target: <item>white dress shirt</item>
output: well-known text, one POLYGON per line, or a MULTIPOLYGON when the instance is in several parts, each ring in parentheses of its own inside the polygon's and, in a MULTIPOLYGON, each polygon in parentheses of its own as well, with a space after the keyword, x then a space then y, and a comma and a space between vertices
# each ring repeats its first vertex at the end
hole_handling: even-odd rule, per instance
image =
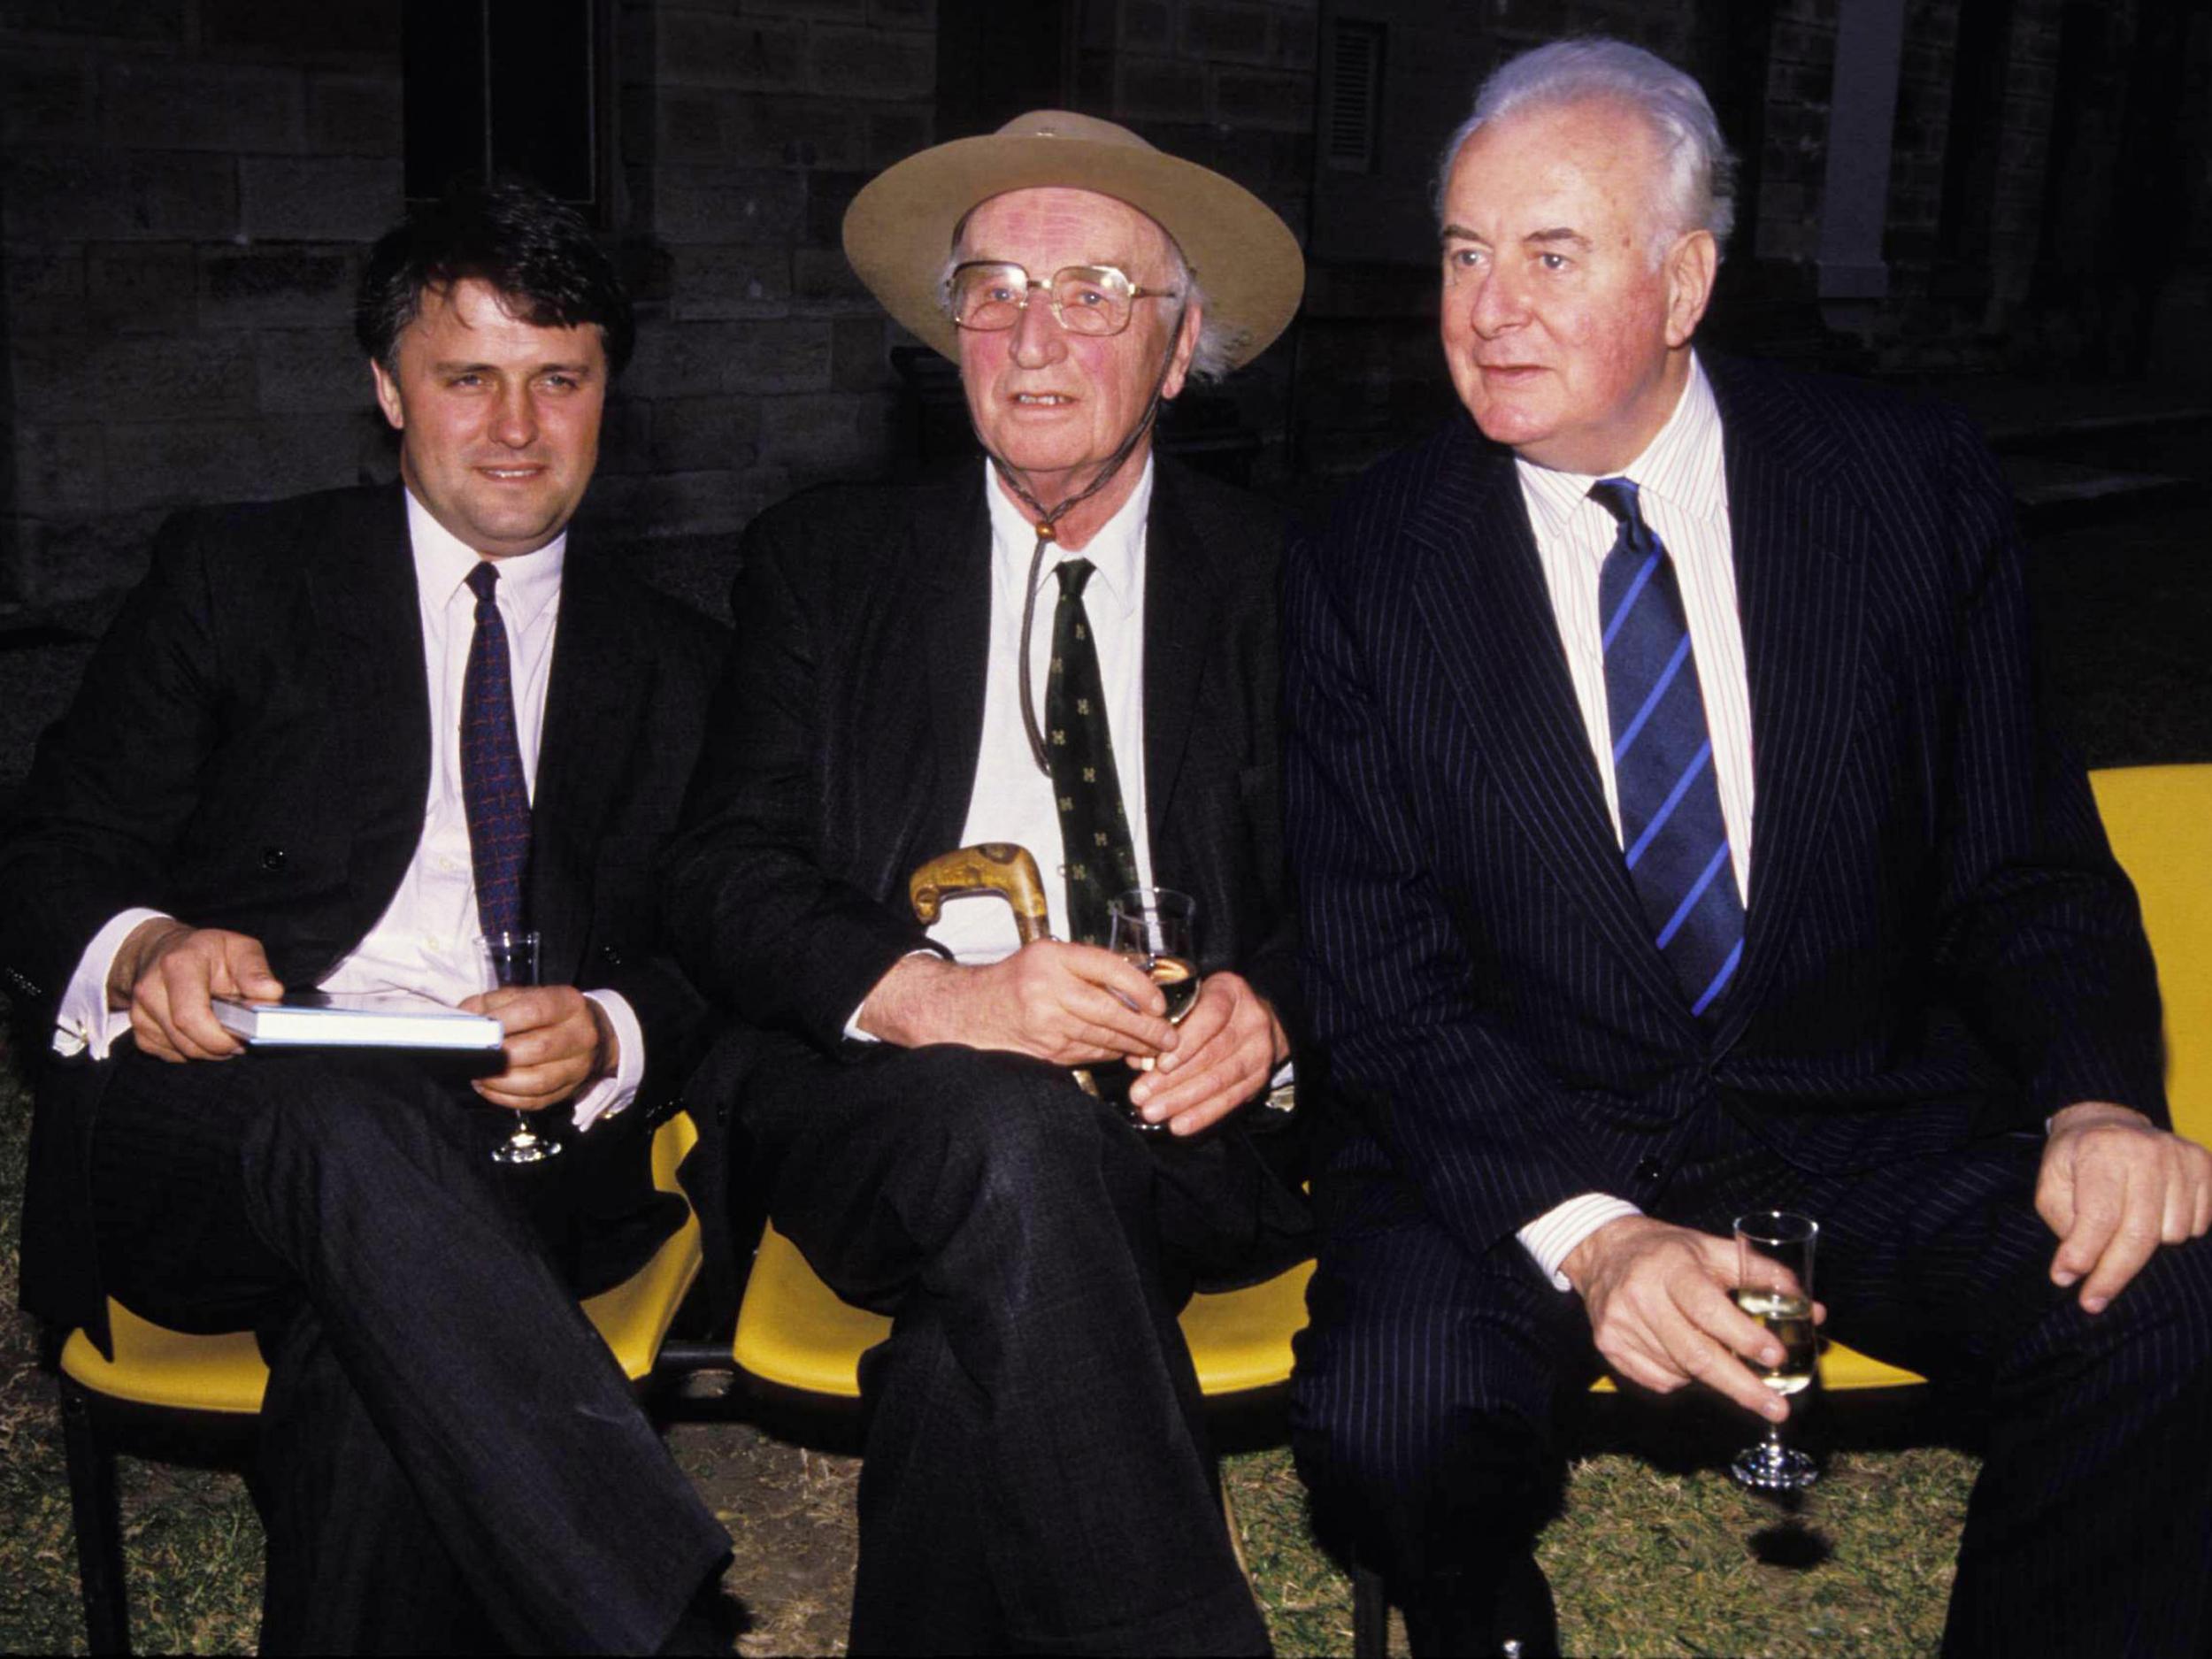
MULTIPOLYGON (((440 525, 410 492, 405 502, 419 603, 432 732, 431 779, 420 840, 388 909, 358 945, 316 987, 342 993, 408 992, 452 1005, 488 987, 476 942, 480 931, 461 770, 459 728, 463 682, 474 630, 475 595, 465 581, 481 557, 440 525)), ((534 793, 565 561, 565 534, 541 550, 499 560, 495 599, 507 636, 518 741, 526 781, 534 793)), ((111 919, 88 945, 58 1007, 54 1048, 65 1056, 87 1051, 102 1061, 128 1025, 127 1014, 107 1008, 106 982, 116 953, 134 927, 163 912, 133 908, 111 919)), ((602 990, 586 993, 606 1016, 619 1042, 618 1069, 571 1102, 572 1120, 579 1130, 621 1110, 633 1099, 644 1072, 643 1035, 635 1014, 619 993, 602 990)))
MULTIPOLYGON (((1719 411, 1695 354, 1675 411, 1640 457, 1618 473, 1637 484, 1644 519, 1668 549, 1676 572, 1711 735, 1716 785, 1731 847, 1732 871, 1740 899, 1748 894, 1754 795, 1750 711, 1734 571, 1719 411)), ((1577 698, 1617 841, 1622 834, 1605 680, 1599 588, 1601 568, 1619 531, 1618 521, 1587 494, 1596 477, 1552 471, 1517 458, 1516 466, 1577 698)), ((1583 1239, 1609 1220, 1641 1212, 1625 1200, 1594 1192, 1567 1201, 1519 1230, 1520 1241, 1558 1288, 1569 1288, 1559 1265, 1583 1239)))

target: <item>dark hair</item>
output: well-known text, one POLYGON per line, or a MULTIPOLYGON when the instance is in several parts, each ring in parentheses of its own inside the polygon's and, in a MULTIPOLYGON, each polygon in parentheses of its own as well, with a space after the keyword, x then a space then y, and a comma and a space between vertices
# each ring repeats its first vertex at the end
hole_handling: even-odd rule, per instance
POLYGON ((356 339, 373 359, 393 369, 398 336, 418 316, 425 290, 445 290, 465 280, 478 280, 495 290, 520 319, 539 327, 570 327, 595 323, 601 331, 611 378, 627 364, 635 342, 633 307, 613 265, 580 215, 532 183, 504 180, 452 186, 436 201, 419 205, 374 245, 361 279, 355 308, 356 339))

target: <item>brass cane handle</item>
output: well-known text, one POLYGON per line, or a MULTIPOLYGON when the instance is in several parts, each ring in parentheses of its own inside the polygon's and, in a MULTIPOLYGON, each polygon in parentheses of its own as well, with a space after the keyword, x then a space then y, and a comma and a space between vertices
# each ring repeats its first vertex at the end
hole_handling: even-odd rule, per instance
POLYGON ((1050 936, 1048 903, 1037 865, 1027 849, 1013 843, 984 843, 951 850, 929 860, 916 869, 910 879, 910 898, 915 916, 926 925, 938 921, 945 899, 995 893, 1003 898, 1012 910, 1018 939, 1024 945, 1050 936))

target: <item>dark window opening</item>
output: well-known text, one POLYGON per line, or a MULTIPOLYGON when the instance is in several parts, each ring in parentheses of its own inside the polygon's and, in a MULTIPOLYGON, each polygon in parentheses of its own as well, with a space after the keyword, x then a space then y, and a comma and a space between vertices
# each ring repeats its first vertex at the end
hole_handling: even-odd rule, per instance
POLYGON ((457 179, 506 175, 529 178, 565 201, 599 217, 605 199, 603 139, 607 34, 604 0, 405 0, 403 16, 405 192, 411 200, 432 199, 457 179))

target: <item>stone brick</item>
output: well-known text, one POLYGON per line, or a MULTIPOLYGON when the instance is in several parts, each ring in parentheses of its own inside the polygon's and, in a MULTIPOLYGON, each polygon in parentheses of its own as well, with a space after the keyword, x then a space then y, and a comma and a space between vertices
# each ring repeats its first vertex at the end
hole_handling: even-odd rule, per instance
POLYGON ((857 22, 865 18, 868 0, 743 0, 742 10, 747 16, 786 16, 828 19, 833 21, 857 22))
POLYGON ((18 49, 0 55, 0 143, 10 145, 90 141, 94 133, 93 80, 87 60, 74 55, 39 54, 18 49))
POLYGON ((680 320, 768 317, 784 314, 791 299, 789 258, 781 248, 686 246, 673 250, 669 285, 671 315, 680 320))
POLYGON ((17 407, 38 411, 42 419, 58 422, 186 419, 250 414, 253 398, 253 370, 250 349, 235 336, 185 337, 44 335, 14 342, 14 374, 17 407))
POLYGON ((935 73, 934 38, 931 35, 879 32, 865 29, 819 27, 813 30, 809 50, 810 83, 818 92, 849 98, 924 97, 933 92, 935 73))
POLYGON ((669 242, 749 243, 788 243, 803 219, 805 176, 795 172, 751 169, 668 166, 652 168, 633 184, 652 232, 669 242))
POLYGON ((661 86, 720 86, 766 91, 786 91, 799 83, 806 33, 804 23, 785 19, 750 20, 671 6, 659 15, 655 47, 661 86))
POLYGON ((307 132, 309 147, 316 153, 388 157, 401 156, 403 150, 403 85, 397 74, 378 75, 316 74, 309 77, 307 87, 307 132))
POLYGON ((1278 6, 1273 19, 1275 57, 1286 67, 1311 72, 1317 58, 1319 14, 1310 8, 1286 9, 1278 6))
POLYGON ((171 507, 211 502, 271 499, 356 483, 365 429, 359 418, 341 415, 133 423, 112 426, 107 433, 109 503, 119 508, 171 507))
POLYGON ((788 466, 796 473, 833 474, 866 469, 887 457, 889 401, 887 395, 827 392, 766 398, 761 407, 762 457, 788 466))
POLYGON ((128 39, 135 41, 180 42, 184 35, 185 0, 0 0, 0 28, 128 39))
POLYGON ((762 401, 754 397, 716 396, 659 401, 654 406, 651 457, 655 469, 667 472, 749 468, 758 459, 762 401))
POLYGON ((1269 56, 1269 16, 1259 5, 1234 4, 1227 0, 1187 0, 1182 17, 1181 41, 1185 57, 1263 63, 1269 56))
POLYGON ((876 302, 851 269, 841 247, 821 248, 801 247, 793 252, 792 296, 796 306, 810 311, 850 311, 858 309, 872 311, 876 302))
POLYGON ((402 172, 396 159, 344 157, 303 158, 247 157, 239 164, 243 227, 250 238, 372 242, 397 219, 402 207, 402 172))
POLYGON ((85 282, 84 260, 81 248, 22 244, 0 249, 0 293, 4 295, 7 329, 19 338, 36 333, 78 327, 83 313, 85 282))
POLYGON ((841 246, 841 220, 854 197, 873 175, 866 172, 841 173, 820 172, 809 176, 807 210, 804 223, 804 241, 812 246, 841 246))
POLYGON ((795 319, 730 326, 736 335, 721 365, 720 390, 739 394, 773 394, 825 389, 830 382, 830 325, 826 319, 795 319))
POLYGON ((9 159, 0 193, 6 238, 46 242, 84 240, 212 240, 230 237, 237 225, 236 163, 223 156, 109 151, 104 153, 61 156, 19 153, 9 159))
POLYGON ((1284 128, 1311 128, 1314 116, 1314 88, 1309 77, 1259 72, 1223 70, 1213 74, 1213 108, 1222 121, 1233 124, 1245 123, 1284 128))
POLYGON ((1170 59, 1125 57, 1121 66, 1118 113, 1126 119, 1172 120, 1202 119, 1206 109, 1205 73, 1202 68, 1170 59))
POLYGON ((717 395, 724 390, 725 365, 739 348, 738 337, 748 325, 727 321, 690 322, 663 321, 641 331, 636 354, 623 380, 626 395, 643 399, 663 399, 717 395))
POLYGON ((867 13, 869 22, 876 27, 933 30, 937 23, 938 8, 935 0, 869 0, 867 13))
POLYGON ((350 327, 329 327, 262 330, 252 339, 257 410, 263 415, 301 413, 357 413, 371 407, 374 400, 371 372, 350 327))
POLYGON ((240 153, 297 151, 303 134, 303 88, 299 73, 280 68, 191 62, 142 61, 111 63, 104 73, 102 102, 107 138, 113 143, 172 150, 201 150, 240 153))
POLYGON ((105 504, 104 456, 101 427, 98 424, 40 425, 25 423, 16 428, 14 454, 15 501, 20 511, 38 517, 96 511, 105 504))
POLYGON ((1167 0, 1122 0, 1119 9, 1120 42, 1125 50, 1165 51, 1171 46, 1172 17, 1167 0))
POLYGON ((201 256, 202 317, 206 325, 219 328, 294 324, 339 326, 350 315, 357 255, 347 250, 293 245, 273 245, 203 250, 201 256))
POLYGON ((88 317, 99 326, 122 332, 183 333, 192 328, 196 311, 196 269, 193 249, 186 242, 150 244, 96 244, 87 250, 87 296, 88 317))
POLYGON ((885 319, 879 316, 839 318, 832 323, 832 385, 834 389, 849 392, 894 389, 898 382, 889 363, 885 319))
POLYGON ((723 117, 729 100, 711 88, 671 88, 655 93, 648 90, 626 100, 625 119, 634 113, 644 128, 645 145, 633 144, 627 152, 635 158, 668 163, 713 163, 723 159, 723 117))
POLYGON ((728 94, 724 112, 724 158, 743 165, 859 168, 868 162, 868 111, 843 98, 774 97, 728 94))
POLYGON ((200 37, 204 46, 265 49, 275 52, 324 57, 335 53, 397 54, 400 48, 401 0, 326 0, 320 4, 302 4, 296 0, 199 0, 200 37))
POLYGON ((930 111, 878 108, 866 111, 867 140, 866 165, 873 173, 930 146, 934 124, 930 111))

